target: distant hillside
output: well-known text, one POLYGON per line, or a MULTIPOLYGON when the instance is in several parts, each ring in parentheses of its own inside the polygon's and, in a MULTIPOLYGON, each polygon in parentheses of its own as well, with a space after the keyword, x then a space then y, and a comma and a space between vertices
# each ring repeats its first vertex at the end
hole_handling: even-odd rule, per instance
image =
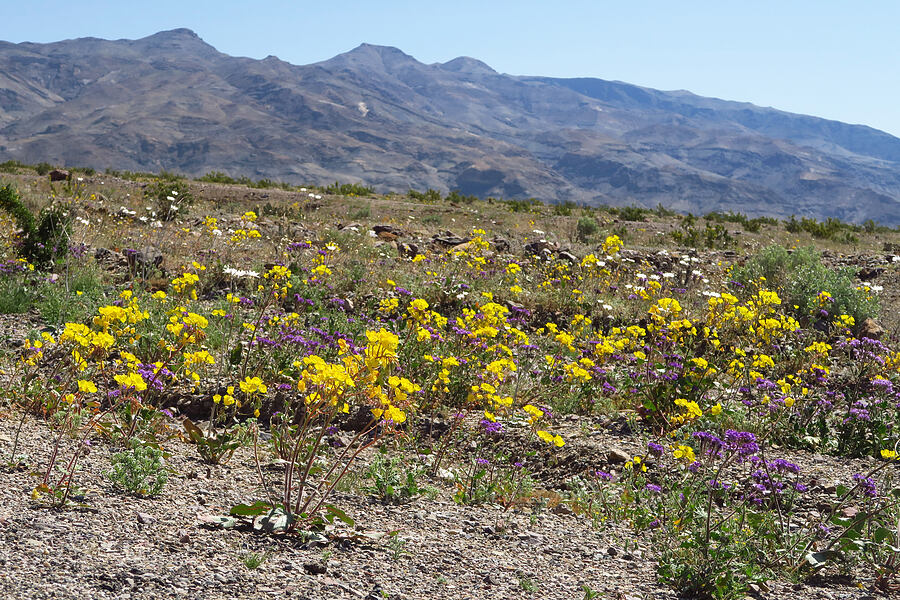
POLYGON ((261 61, 221 54, 188 29, 178 29, 135 40, 76 39, 47 44, 0 42, 0 158, 130 170, 172 170, 198 176, 209 171, 294 182, 363 182, 381 191, 435 188, 469 194, 591 203, 658 205, 701 214, 718 209, 781 216, 793 214, 900 225, 900 139, 874 129, 680 92, 666 92, 596 79, 563 79, 503 75, 476 59, 461 57, 443 64, 424 65, 396 48, 365 45, 320 63, 297 67, 271 56, 261 61))

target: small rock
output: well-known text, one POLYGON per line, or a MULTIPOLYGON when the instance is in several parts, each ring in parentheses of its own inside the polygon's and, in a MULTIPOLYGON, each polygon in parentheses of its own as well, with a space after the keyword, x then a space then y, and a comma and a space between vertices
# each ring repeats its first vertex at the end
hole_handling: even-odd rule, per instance
POLYGON ((860 338, 864 337, 872 339, 879 339, 884 334, 885 330, 873 318, 868 318, 860 325, 859 336, 860 338))
POLYGON ((400 242, 402 243, 398 243, 398 252, 401 257, 413 258, 419 254, 419 249, 417 245, 412 243, 404 243, 400 242))
POLYGON ((50 181, 52 182, 69 180, 71 178, 71 174, 68 170, 55 169, 49 172, 50 181))
POLYGON ((303 564, 303 568, 307 573, 315 575, 325 574, 327 571, 327 566, 319 562, 308 562, 303 564))
POLYGON ((857 277, 862 281, 869 281, 878 277, 884 272, 883 268, 864 267, 857 273, 857 277))
POLYGON ((389 239, 397 239, 395 238, 405 235, 401 230, 390 225, 376 225, 371 228, 377 236, 382 237, 382 234, 388 234, 394 237, 389 239))
POLYGON ((631 454, 619 448, 613 448, 608 452, 607 457, 607 462, 611 464, 623 464, 627 462, 632 460, 631 454))
POLYGON ((556 244, 543 240, 533 242, 525 245, 524 249, 526 253, 532 255, 544 258, 557 251, 558 247, 556 244))
POLYGON ((137 521, 142 524, 148 525, 154 522, 156 520, 152 516, 147 513, 139 512, 137 514, 137 521))

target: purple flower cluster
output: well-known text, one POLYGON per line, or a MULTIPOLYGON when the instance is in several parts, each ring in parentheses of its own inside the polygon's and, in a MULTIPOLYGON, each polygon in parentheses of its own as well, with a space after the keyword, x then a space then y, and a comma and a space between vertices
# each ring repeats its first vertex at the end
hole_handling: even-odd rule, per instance
POLYGON ((705 454, 718 457, 724 453, 735 454, 739 457, 740 462, 759 451, 759 447, 754 434, 747 432, 741 432, 729 429, 725 433, 723 439, 709 432, 696 432, 692 434, 694 438, 700 440, 701 448, 705 454))
POLYGON ((0 274, 4 275, 8 275, 16 273, 23 273, 27 271, 25 263, 17 260, 7 260, 0 263, 0 274))
POLYGON ((873 498, 877 496, 877 490, 875 482, 872 478, 863 476, 863 475, 857 473, 852 476, 853 482, 854 480, 862 493, 866 496, 873 498))
POLYGON ((154 364, 140 364, 137 371, 151 388, 157 391, 163 391, 165 387, 164 378, 173 379, 174 375, 171 371, 164 367, 157 372, 154 364))
POLYGON ((664 452, 664 448, 662 445, 652 442, 648 443, 648 453, 653 456, 657 457, 661 456, 664 452))
POLYGON ((484 434, 490 436, 496 436, 502 434, 503 430, 503 426, 502 423, 496 421, 492 421, 488 419, 481 419, 479 423, 481 427, 484 434))
POLYGON ((857 361, 869 361, 883 366, 885 363, 883 356, 889 353, 889 349, 881 341, 865 337, 857 339, 853 338, 843 340, 834 345, 838 349, 849 349, 850 357, 857 361))

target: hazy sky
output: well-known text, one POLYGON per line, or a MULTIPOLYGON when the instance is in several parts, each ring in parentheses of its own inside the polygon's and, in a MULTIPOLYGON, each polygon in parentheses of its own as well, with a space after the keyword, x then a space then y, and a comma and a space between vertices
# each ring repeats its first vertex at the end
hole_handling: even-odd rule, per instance
POLYGON ((1 0, 0 40, 44 42, 88 36, 111 39, 143 37, 162 30, 188 26, 221 52, 260 59, 270 54, 297 65, 320 61, 353 48, 363 42, 395 46, 425 63, 442 62, 463 55, 481 59, 500 72, 519 75, 588 76, 622 81, 665 90, 686 89, 696 93, 871 126, 900 137, 900 0, 833 1, 829 0, 730 1, 576 0, 459 1, 447 2, 380 0, 357 2, 335 0, 238 2, 234 1, 153 0, 137 3, 122 1, 1 0))

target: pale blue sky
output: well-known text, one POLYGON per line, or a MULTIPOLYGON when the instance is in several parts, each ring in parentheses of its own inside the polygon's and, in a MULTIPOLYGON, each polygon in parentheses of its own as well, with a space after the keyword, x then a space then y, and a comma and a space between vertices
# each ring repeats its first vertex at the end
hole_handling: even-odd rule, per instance
POLYGON ((872 126, 900 137, 900 0, 833 1, 829 0, 732 1, 644 0, 469 1, 443 2, 384 0, 361 2, 335 0, 238 2, 234 1, 151 0, 139 3, 97 0, 0 0, 3 11, 0 40, 46 42, 76 37, 139 38, 162 30, 188 26, 223 53, 260 58, 271 54, 296 65, 321 61, 365 42, 395 46, 425 63, 442 62, 464 54, 482 60, 501 72, 520 75, 587 76, 618 80, 660 89, 687 89, 695 93, 872 126))

